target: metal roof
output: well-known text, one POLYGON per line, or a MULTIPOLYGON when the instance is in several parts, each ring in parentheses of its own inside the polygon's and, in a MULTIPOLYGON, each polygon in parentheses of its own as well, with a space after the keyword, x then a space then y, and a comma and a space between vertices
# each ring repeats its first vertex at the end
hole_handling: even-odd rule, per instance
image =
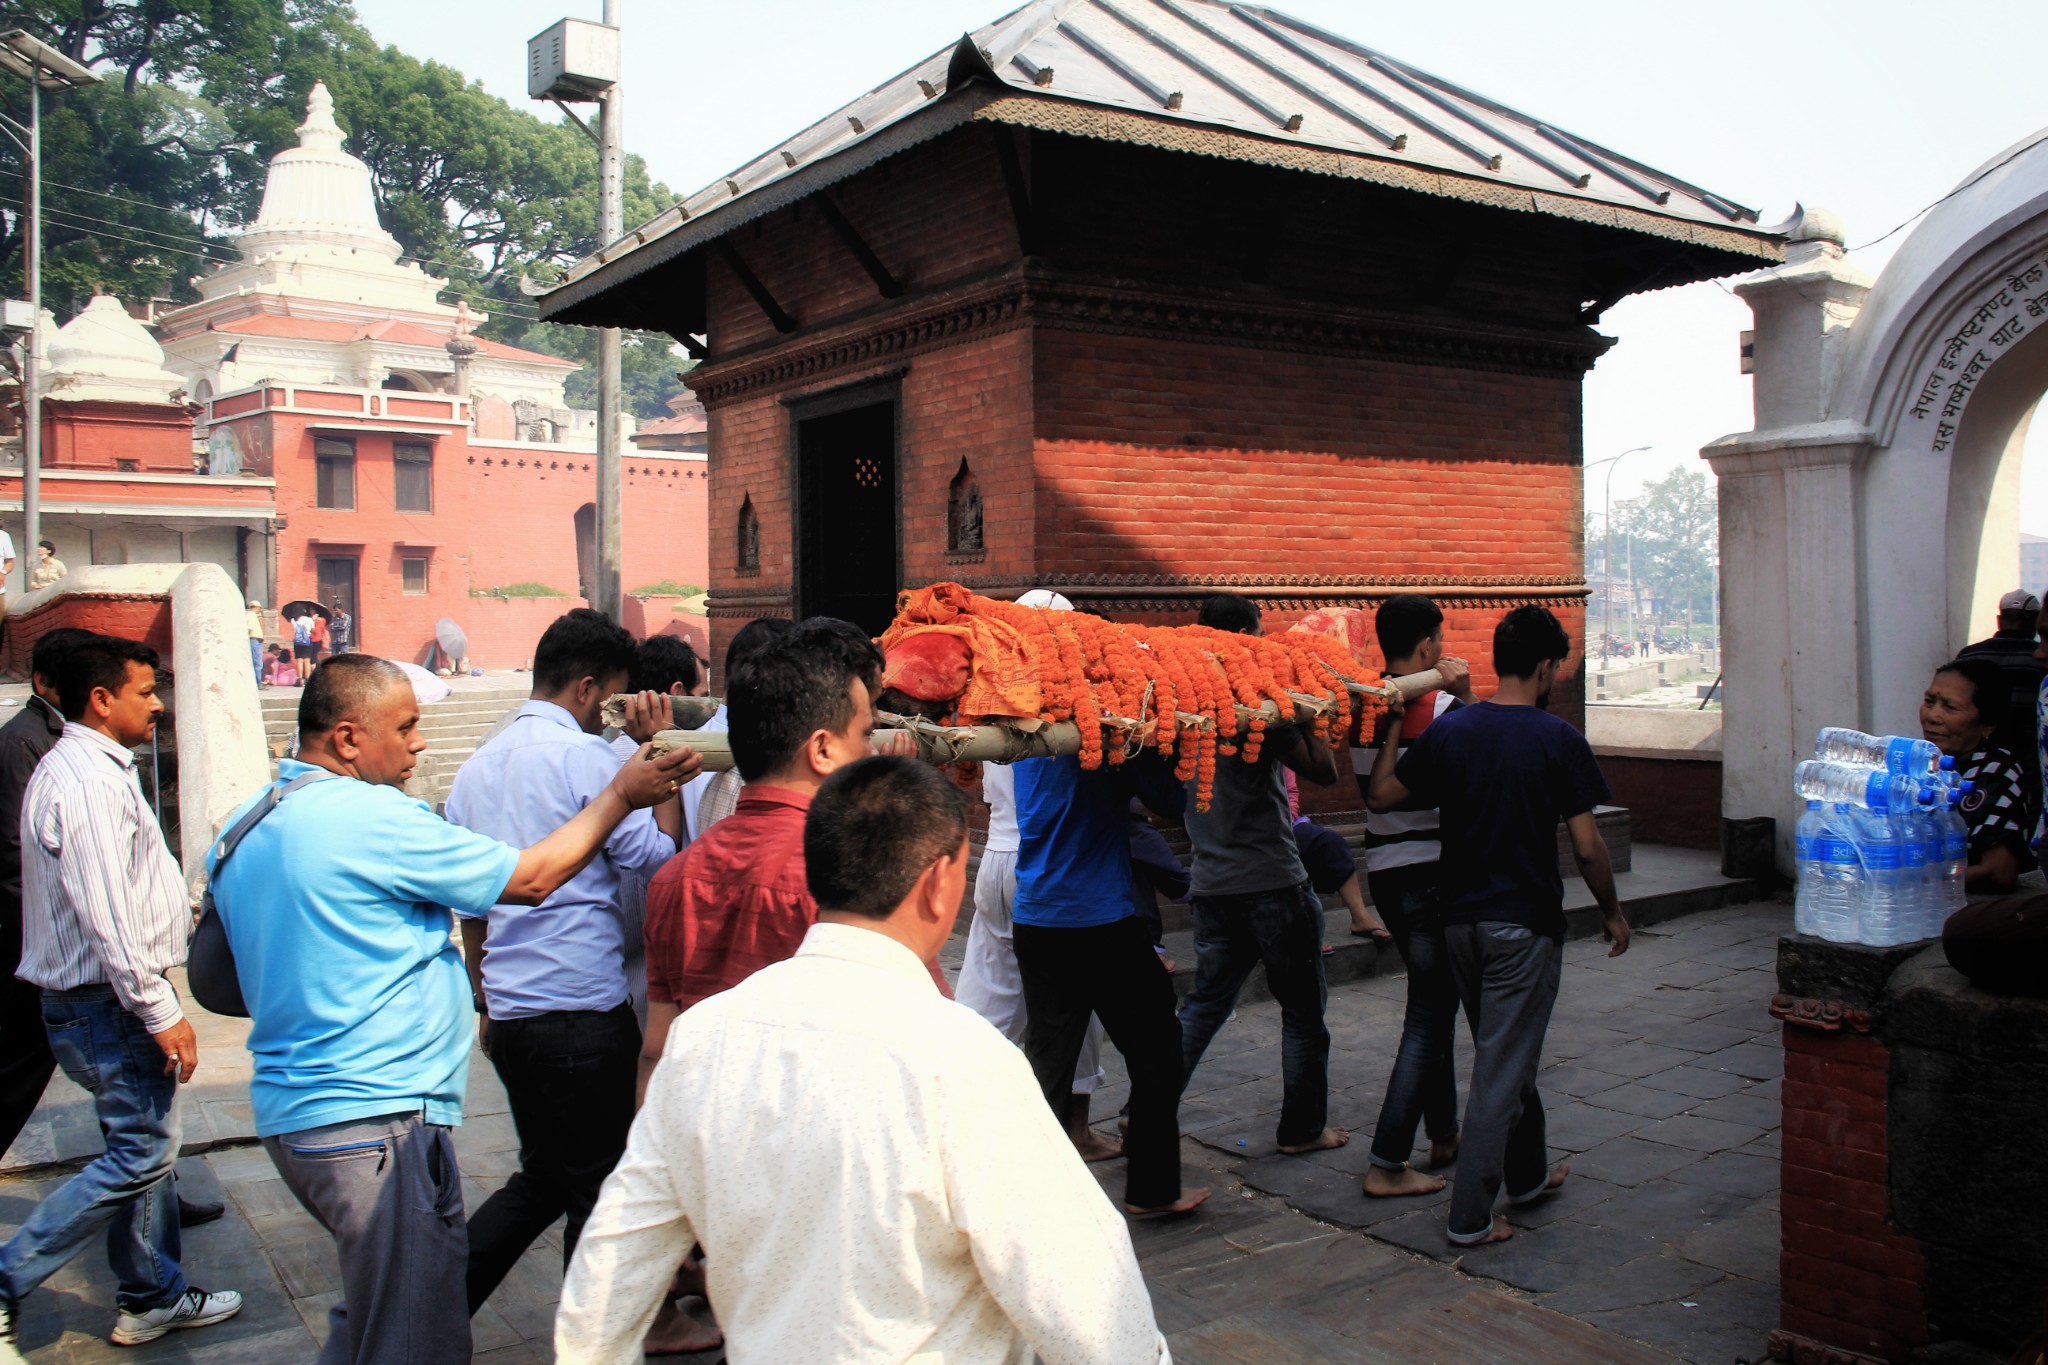
POLYGON ((1211 0, 1035 0, 921 62, 718 180, 573 267, 562 285, 542 301, 543 316, 561 311, 632 275, 773 209, 952 126, 974 118, 1148 142, 1131 117, 1178 131, 1157 145, 1189 147, 1189 132, 1266 144, 1249 158, 1332 174, 1364 175, 1415 189, 1647 230, 1775 258, 1754 211, 1371 49, 1269 8, 1211 0), (978 107, 945 97, 970 85, 984 88, 978 107), (1103 116, 1077 125, 1071 113, 1091 109, 1103 116), (1047 105, 1068 106, 1062 120, 1047 105))

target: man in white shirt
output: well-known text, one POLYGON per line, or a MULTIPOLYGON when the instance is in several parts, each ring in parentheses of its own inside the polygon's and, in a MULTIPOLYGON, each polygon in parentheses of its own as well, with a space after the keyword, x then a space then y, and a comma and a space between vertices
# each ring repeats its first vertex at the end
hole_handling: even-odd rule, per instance
POLYGON ((117 1279, 115 1345, 132 1345, 231 1318, 242 1307, 239 1294, 191 1287, 179 1265, 181 1246, 173 1169, 179 1146, 176 1092, 198 1067, 198 1042, 165 972, 185 959, 191 920, 186 886, 135 778, 133 748, 149 738, 164 707, 156 692, 156 652, 137 643, 101 636, 78 643, 56 665, 64 731, 29 780, 20 818, 25 940, 18 975, 42 987, 42 1013, 51 1051, 70 1079, 93 1094, 105 1150, 42 1201, 0 1252, 0 1343, 11 1341, 21 1301, 102 1235, 117 1279))
POLYGON ((555 1345, 561 1365, 639 1365, 643 1337, 682 1257, 699 1240, 712 1251, 705 1268, 732 1361, 893 1365, 916 1357, 964 1365, 1015 1365, 1036 1355, 1048 1365, 1151 1365, 1169 1360, 1124 1225, 1052 1118, 1023 1055, 969 1009, 941 997, 924 965, 950 936, 966 881, 966 823, 961 795, 940 773, 911 759, 871 757, 834 772, 812 800, 803 837, 808 886, 821 910, 797 954, 690 1008, 675 1021, 621 1163, 606 1181, 564 1284, 555 1345))

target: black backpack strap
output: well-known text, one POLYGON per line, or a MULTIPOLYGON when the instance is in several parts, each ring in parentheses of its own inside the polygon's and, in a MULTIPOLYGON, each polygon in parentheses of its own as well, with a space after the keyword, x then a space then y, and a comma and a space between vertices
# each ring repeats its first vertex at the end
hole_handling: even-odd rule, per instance
POLYGON ((303 774, 283 784, 271 784, 263 799, 259 801, 222 835, 216 847, 216 855, 204 898, 205 903, 202 913, 213 913, 213 883, 218 877, 220 869, 245 837, 264 819, 273 812, 285 797, 302 788, 335 775, 323 770, 303 774))

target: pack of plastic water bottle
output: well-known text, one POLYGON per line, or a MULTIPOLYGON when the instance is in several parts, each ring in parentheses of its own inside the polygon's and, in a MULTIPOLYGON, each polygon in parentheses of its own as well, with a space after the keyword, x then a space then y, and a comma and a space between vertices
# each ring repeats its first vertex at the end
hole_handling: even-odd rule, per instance
POLYGON ((1968 830, 1955 806, 1970 784, 1958 782, 1953 761, 1929 742, 1831 727, 1819 731, 1814 758, 1797 765, 1794 787, 1808 804, 1796 828, 1797 887, 1795 929, 1834 941, 1890 946, 1939 936, 1947 916, 1963 905, 1968 830))

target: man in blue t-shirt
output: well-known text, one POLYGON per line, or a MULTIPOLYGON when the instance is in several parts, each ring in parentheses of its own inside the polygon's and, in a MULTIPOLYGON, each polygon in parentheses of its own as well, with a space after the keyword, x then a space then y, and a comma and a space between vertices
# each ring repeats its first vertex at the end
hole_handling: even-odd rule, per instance
POLYGON ((1018 844, 1013 903, 1013 941, 1027 1015, 1025 1052, 1050 1106, 1064 1120, 1080 1051, 1092 1014, 1125 1058, 1131 1083, 1124 1210, 1135 1215, 1186 1211, 1208 1198, 1208 1189, 1183 1190, 1180 1181, 1178 1104, 1183 1082, 1181 1032, 1171 980, 1143 921, 1135 914, 1129 842, 1129 801, 1134 794, 1160 814, 1179 815, 1182 789, 1156 754, 1147 751, 1116 767, 1084 770, 1075 756, 1026 760, 1013 765, 1018 844))
MULTIPOLYGON (((467 1245, 459 1171, 449 1129, 461 1121, 474 1020, 467 975, 451 937, 450 907, 476 915, 497 904, 537 905, 584 868, 629 813, 671 798, 700 765, 690 750, 626 762, 613 782, 562 826, 523 850, 448 824, 402 790, 426 744, 412 687, 398 667, 369 655, 348 653, 317 670, 300 701, 300 759, 280 761, 279 782, 311 777, 250 831, 224 866, 208 868, 250 1016, 251 1096, 257 1132, 288 1188, 337 1241, 344 1298, 331 1310, 329 1360, 438 1363, 469 1358, 471 1347, 465 1280, 467 1245)), ((223 827, 232 827, 257 800, 252 797, 223 827)))
POLYGON ((1368 806, 1377 813, 1395 809, 1412 798, 1441 812, 1440 891, 1446 953, 1475 1038, 1473 1073, 1447 1233, 1454 1245, 1505 1241, 1513 1231, 1492 1209, 1504 1180, 1512 1203, 1520 1206, 1557 1189, 1569 1172, 1564 1164, 1548 1171, 1543 1102, 1534 1082, 1560 977, 1565 921, 1556 852, 1556 825, 1566 823, 1578 868, 1601 907, 1611 957, 1627 950, 1631 932, 1617 900, 1608 852, 1593 811, 1610 794, 1585 736, 1546 709, 1558 669, 1570 652, 1570 638, 1549 610, 1529 605, 1508 613, 1494 632, 1493 654, 1498 686, 1492 698, 1438 717, 1404 753, 1390 743, 1379 750, 1368 789, 1368 806))

